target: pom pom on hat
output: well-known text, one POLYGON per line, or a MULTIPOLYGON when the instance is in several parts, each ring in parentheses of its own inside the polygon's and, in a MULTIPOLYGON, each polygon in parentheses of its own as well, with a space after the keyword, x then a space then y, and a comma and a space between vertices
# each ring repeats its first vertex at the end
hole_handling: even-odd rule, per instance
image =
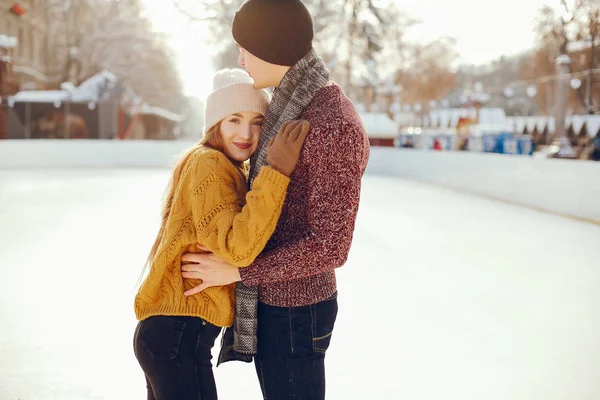
POLYGON ((204 135, 212 127, 227 116, 235 113, 244 112, 254 112, 265 115, 269 105, 270 97, 268 93, 262 89, 255 89, 252 78, 244 71, 240 69, 223 69, 216 72, 213 78, 213 92, 207 97, 205 109, 205 122, 204 135))

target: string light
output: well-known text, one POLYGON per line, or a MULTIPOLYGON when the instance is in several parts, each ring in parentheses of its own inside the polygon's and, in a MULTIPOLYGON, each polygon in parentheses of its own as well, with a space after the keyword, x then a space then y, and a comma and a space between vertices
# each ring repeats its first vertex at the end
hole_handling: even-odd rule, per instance
MULTIPOLYGON (((499 91, 504 92, 508 88, 513 88, 526 86, 530 87, 533 86, 537 86, 541 84, 547 84, 555 80, 560 79, 567 79, 571 80, 578 79, 581 83, 581 78, 587 77, 589 75, 600 74, 600 69, 591 69, 583 71, 566 74, 556 74, 543 77, 535 79, 515 81, 508 84, 502 87, 498 86, 494 86, 486 88, 487 92, 499 91)), ((574 89, 578 89, 581 85, 574 89)))
MULTIPOLYGON (((583 82, 581 78, 586 78, 595 74, 600 74, 600 69, 590 69, 582 71, 565 74, 557 74, 545 76, 540 78, 525 80, 514 81, 504 86, 496 86, 486 87, 485 90, 487 93, 494 92, 501 92, 504 96, 509 98, 515 96, 515 88, 520 87, 526 87, 526 94, 530 97, 535 97, 538 93, 538 86, 541 85, 548 84, 558 79, 569 79, 570 87, 575 90, 579 89, 583 82)), ((418 112, 422 108, 420 104, 417 104, 412 107, 406 105, 403 107, 405 111, 410 111, 412 109, 418 112)), ((449 100, 445 99, 440 101, 441 108, 448 108, 450 104, 449 100)), ((466 98, 460 98, 461 103, 466 103, 466 98)), ((429 104, 431 108, 435 108, 434 103, 430 102, 429 104)))

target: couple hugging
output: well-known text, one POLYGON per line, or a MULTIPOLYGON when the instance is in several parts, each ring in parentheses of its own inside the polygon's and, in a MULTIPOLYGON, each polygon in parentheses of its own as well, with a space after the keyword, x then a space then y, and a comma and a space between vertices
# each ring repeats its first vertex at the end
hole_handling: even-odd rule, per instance
POLYGON ((239 65, 245 69, 224 69, 215 74, 212 93, 206 98, 204 138, 187 152, 176 165, 162 213, 162 224, 148 259, 149 271, 136 296, 134 307, 138 322, 134 337, 134 352, 145 375, 149 400, 217 400, 210 353, 220 332, 225 327, 218 363, 236 360, 254 363, 264 399, 272 400, 299 399, 325 399, 325 355, 331 341, 338 308, 335 269, 345 264, 350 248, 360 196, 361 181, 369 156, 369 143, 357 111, 338 85, 331 81, 328 69, 312 48, 313 28, 311 15, 300 0, 247 0, 236 13, 232 25, 233 38, 239 48, 239 65), (274 87, 272 99, 264 89, 274 87))

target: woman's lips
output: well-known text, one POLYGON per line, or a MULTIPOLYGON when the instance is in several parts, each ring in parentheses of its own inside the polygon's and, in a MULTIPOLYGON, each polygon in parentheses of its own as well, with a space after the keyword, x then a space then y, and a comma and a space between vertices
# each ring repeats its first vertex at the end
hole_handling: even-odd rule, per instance
POLYGON ((234 145, 243 150, 249 149, 252 145, 247 143, 233 143, 234 145))

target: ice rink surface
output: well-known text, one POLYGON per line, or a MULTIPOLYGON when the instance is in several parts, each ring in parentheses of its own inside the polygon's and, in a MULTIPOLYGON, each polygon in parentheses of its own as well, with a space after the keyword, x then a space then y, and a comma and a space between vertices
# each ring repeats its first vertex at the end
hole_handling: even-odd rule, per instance
MULTIPOLYGON (((586 223, 405 180, 366 175, 364 179, 362 201, 349 262, 338 271, 339 315, 327 359, 328 399, 477 400, 596 400, 600 398, 600 226, 586 223)), ((142 265, 156 233, 162 195, 171 173, 165 169, 0 170, 0 400, 145 399, 145 381, 132 351, 132 337, 136 323, 132 302, 142 265)), ((262 398, 252 364, 228 364, 214 370, 221 400, 262 398)))

